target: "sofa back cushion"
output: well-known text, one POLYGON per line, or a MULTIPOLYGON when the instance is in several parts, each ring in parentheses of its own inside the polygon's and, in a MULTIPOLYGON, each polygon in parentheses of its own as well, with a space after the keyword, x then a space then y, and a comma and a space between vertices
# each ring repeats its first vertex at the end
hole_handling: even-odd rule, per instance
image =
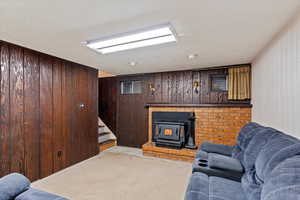
POLYGON ((247 147, 243 152, 243 160, 242 162, 246 171, 250 170, 254 168, 255 162, 259 153, 267 143, 270 140, 275 137, 279 135, 280 133, 274 129, 269 128, 265 127, 261 127, 261 128, 256 129, 257 131, 249 142, 249 143, 247 147))
POLYGON ((263 186, 261 196, 261 200, 300 200, 300 157, 299 155, 287 159, 282 162, 275 167, 266 179, 265 183, 263 186))
POLYGON ((254 135, 256 135, 257 131, 263 127, 263 126, 260 125, 254 122, 250 122, 242 128, 237 139, 237 143, 233 149, 232 152, 232 157, 238 160, 243 164, 244 164, 243 161, 244 151, 247 147, 254 135))
POLYGON ((251 122, 247 124, 240 130, 237 140, 237 145, 242 151, 245 150, 249 142, 255 134, 256 133, 256 129, 259 128, 264 127, 254 122, 251 122))
POLYGON ((262 188, 262 186, 261 184, 256 182, 255 173, 255 171, 253 170, 248 170, 250 171, 246 171, 241 180, 242 186, 243 189, 246 196, 248 200, 260 200, 262 188))
POLYGON ((255 163, 256 177, 258 179, 263 183, 265 179, 268 175, 279 163, 288 158, 296 155, 300 154, 300 143, 298 139, 291 137, 288 136, 282 133, 280 133, 280 134, 273 138, 268 141, 266 145, 264 145, 257 158, 255 163))
POLYGON ((257 134, 254 135, 247 148, 244 152, 243 159, 243 163, 245 171, 245 173, 242 178, 242 187, 246 195, 248 200, 260 200, 263 182, 259 179, 258 180, 255 167, 255 163, 259 153, 268 142, 270 140, 278 135, 277 131, 274 131, 276 130, 265 127, 264 128, 260 128, 257 133, 257 134))

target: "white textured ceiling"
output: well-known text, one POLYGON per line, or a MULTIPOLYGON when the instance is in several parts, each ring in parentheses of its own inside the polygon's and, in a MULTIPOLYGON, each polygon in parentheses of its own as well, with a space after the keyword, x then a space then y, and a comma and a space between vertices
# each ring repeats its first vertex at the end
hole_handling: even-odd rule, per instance
POLYGON ((251 62, 255 56, 295 13, 300 5, 300 0, 146 0, 51 0, 47 1, 35 0, 0 0, 0 39, 11 42, 49 54, 94 67, 113 74, 126 74, 187 69, 245 63, 251 62), (105 55, 98 54, 85 47, 81 42, 87 40, 93 39, 164 23, 171 22, 180 37, 177 43, 149 47, 126 51, 105 55), (191 60, 187 59, 187 54, 195 53, 199 55, 196 59, 191 60), (127 63, 134 61, 138 64, 133 67, 127 63))

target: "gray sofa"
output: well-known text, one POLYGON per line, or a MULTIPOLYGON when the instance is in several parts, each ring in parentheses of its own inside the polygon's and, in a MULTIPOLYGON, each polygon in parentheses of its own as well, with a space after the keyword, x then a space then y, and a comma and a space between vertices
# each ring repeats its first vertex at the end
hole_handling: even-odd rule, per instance
POLYGON ((278 200, 293 199, 300 200, 300 142, 298 139, 271 128, 261 126, 256 123, 250 123, 241 129, 238 138, 237 144, 233 146, 218 145, 205 143, 200 147, 193 165, 193 172, 185 196, 186 200, 250 200, 269 200, 274 199, 278 200))
POLYGON ((16 173, 13 173, 8 175, 1 178, 0 181, 0 200, 66 200, 68 199, 59 196, 42 191, 34 189, 30 187, 30 181, 24 176, 20 174, 16 173))

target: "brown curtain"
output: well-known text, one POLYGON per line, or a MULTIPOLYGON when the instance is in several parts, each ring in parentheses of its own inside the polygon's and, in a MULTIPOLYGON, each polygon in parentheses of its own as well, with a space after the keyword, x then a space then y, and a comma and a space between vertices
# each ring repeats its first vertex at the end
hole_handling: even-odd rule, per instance
POLYGON ((233 100, 240 100, 249 99, 251 98, 250 83, 250 67, 248 66, 240 66, 242 67, 237 67, 229 68, 228 71, 228 99, 233 100))

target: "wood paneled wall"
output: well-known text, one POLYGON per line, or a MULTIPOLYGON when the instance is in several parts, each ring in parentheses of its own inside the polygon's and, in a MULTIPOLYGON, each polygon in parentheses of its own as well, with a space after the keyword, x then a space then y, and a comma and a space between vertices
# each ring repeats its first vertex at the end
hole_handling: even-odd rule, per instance
POLYGON ((116 123, 117 107, 117 94, 118 96, 117 87, 117 79, 113 77, 108 77, 110 78, 103 78, 99 79, 99 95, 100 97, 100 93, 103 97, 104 98, 99 98, 99 115, 102 121, 115 133, 116 131, 116 123))
POLYGON ((227 69, 222 69, 211 70, 195 71, 188 71, 168 72, 151 74, 145 75, 149 78, 146 79, 147 87, 150 83, 154 84, 156 90, 154 94, 147 88, 148 93, 147 98, 147 103, 159 103, 182 104, 216 104, 239 103, 249 103, 249 101, 228 101, 228 92, 218 92, 210 90, 210 76, 215 75, 223 75, 227 73, 227 69), (193 84, 196 81, 200 83, 199 92, 197 93, 195 92, 193 84))
POLYGON ((98 71, 94 69, 47 55, 11 44, 0 41, 0 58, 1 62, 0 79, 0 128, 1 132, 0 143, 0 176, 13 172, 18 172, 23 174, 33 181, 44 177, 97 154, 97 129, 98 103, 98 71), (83 109, 78 105, 84 104, 83 109))
POLYGON ((118 144, 126 146, 139 147, 147 142, 147 115, 147 110, 144 106, 148 103, 182 104, 250 104, 250 100, 240 101, 231 101, 227 100, 228 92, 216 92, 210 90, 210 75, 219 75, 228 73, 226 68, 219 68, 221 69, 205 70, 193 70, 173 72, 169 72, 145 74, 122 76, 107 78, 100 78, 99 81, 100 94, 99 109, 99 114, 101 118, 108 126, 112 128, 118 139, 118 144), (141 80, 143 84, 142 93, 138 94, 120 95, 120 80, 141 80), (193 84, 196 80, 200 83, 199 92, 195 92, 193 84), (149 88, 149 84, 154 84, 155 91, 153 94, 149 88))

